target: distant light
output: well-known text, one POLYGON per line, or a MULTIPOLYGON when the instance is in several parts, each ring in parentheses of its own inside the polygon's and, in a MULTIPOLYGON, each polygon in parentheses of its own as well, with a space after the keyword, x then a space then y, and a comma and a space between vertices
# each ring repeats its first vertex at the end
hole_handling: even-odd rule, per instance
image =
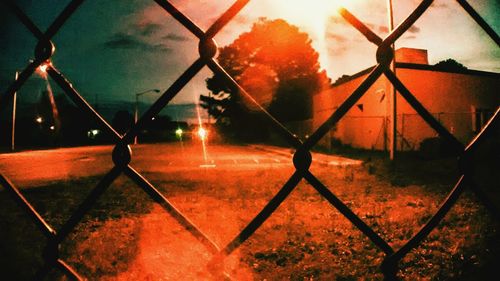
POLYGON ((37 72, 43 77, 46 77, 47 75, 47 70, 50 65, 51 67, 51 63, 52 62, 48 61, 43 63, 37 68, 37 72))
POLYGON ((183 133, 183 130, 180 128, 178 128, 175 132, 176 136, 179 138, 181 138, 183 133))
POLYGON ((198 134, 198 135, 202 141, 206 139, 208 134, 207 130, 206 130, 202 127, 200 127, 197 132, 198 134))
POLYGON ((47 71, 48 65, 46 64, 41 64, 39 68, 41 72, 46 73, 47 71))
POLYGON ((43 118, 39 116, 39 117, 36 118, 35 121, 40 124, 43 122, 43 118))
POLYGON ((92 129, 87 132, 87 136, 91 139, 95 139, 96 138, 99 133, 100 135, 100 130, 96 129, 92 129))
POLYGON ((53 124, 51 127, 50 125, 50 130, 55 130, 55 126, 53 124))
POLYGON ((155 117, 153 117, 150 119, 154 121, 155 119, 155 117))

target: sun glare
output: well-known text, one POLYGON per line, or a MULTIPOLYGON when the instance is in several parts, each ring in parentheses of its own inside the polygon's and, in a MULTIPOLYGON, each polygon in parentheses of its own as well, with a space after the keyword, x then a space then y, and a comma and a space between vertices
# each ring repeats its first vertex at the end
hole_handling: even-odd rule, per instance
POLYGON ((326 55, 327 51, 326 39, 327 27, 330 17, 334 17, 338 16, 338 9, 341 7, 349 8, 357 0, 313 0, 309 1, 299 0, 276 0, 267 2, 266 3, 266 7, 272 9, 274 15, 278 18, 282 18, 292 24, 296 25, 304 31, 308 33, 313 42, 313 46, 320 54, 320 63, 323 69, 327 69, 328 67, 329 61, 326 55))
POLYGON ((276 10, 280 10, 283 17, 295 24, 306 26, 313 25, 317 27, 322 27, 321 30, 324 30, 324 26, 327 19, 332 16, 335 16, 339 8, 346 5, 351 1, 343 0, 314 0, 310 1, 296 0, 281 0, 279 1, 273 1, 276 10))

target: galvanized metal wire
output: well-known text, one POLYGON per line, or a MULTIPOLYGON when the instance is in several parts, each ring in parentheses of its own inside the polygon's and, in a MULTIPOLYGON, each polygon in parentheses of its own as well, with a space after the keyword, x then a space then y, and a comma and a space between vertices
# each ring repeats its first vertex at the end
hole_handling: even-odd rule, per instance
MULTIPOLYGON (((500 125, 500 109, 493 115, 488 123, 476 137, 466 146, 459 142, 418 100, 398 78, 389 67, 394 55, 391 46, 428 10, 433 0, 423 0, 408 17, 385 38, 381 38, 360 20, 345 8, 339 9, 339 14, 377 47, 377 64, 363 81, 339 107, 310 137, 303 141, 292 133, 263 107, 219 65, 215 58, 217 47, 214 38, 251 0, 238 0, 231 6, 205 31, 167 0, 155 0, 156 3, 199 39, 199 56, 170 86, 125 135, 120 135, 79 93, 58 69, 49 63, 47 72, 73 102, 91 118, 95 119, 113 138, 115 145, 112 156, 115 165, 100 181, 65 223, 57 230, 51 227, 9 179, 0 173, 0 183, 46 237, 47 242, 43 255, 44 265, 37 273, 33 280, 41 280, 54 268, 74 280, 83 280, 76 271, 59 257, 59 247, 116 179, 123 174, 130 178, 153 200, 158 203, 190 233, 200 241, 213 255, 212 264, 220 263, 250 237, 267 220, 303 179, 310 183, 316 190, 323 197, 376 245, 386 255, 380 269, 387 280, 397 280, 398 264, 410 250, 418 246, 439 223, 454 205, 466 187, 470 187, 496 217, 500 218, 500 212, 476 186, 471 175, 472 171, 471 155, 478 145, 493 134, 492 131, 500 125), (143 176, 130 165, 132 157, 129 144, 145 125, 165 107, 190 81, 205 66, 225 79, 230 85, 258 108, 267 121, 296 151, 293 158, 295 171, 263 209, 225 247, 220 247, 180 211, 143 176), (384 238, 379 235, 332 192, 335 187, 326 187, 309 169, 312 159, 310 149, 335 126, 377 80, 382 75, 386 76, 402 96, 438 134, 450 143, 459 159, 462 174, 438 210, 419 231, 399 249, 393 249, 384 238)), ((45 32, 41 31, 13 0, 2 0, 3 6, 11 11, 38 41, 33 59, 0 97, 0 105, 7 104, 40 65, 50 60, 54 50, 52 39, 85 0, 74 0, 59 14, 45 32)), ((465 0, 456 0, 460 5, 492 39, 500 47, 500 37, 465 0)))

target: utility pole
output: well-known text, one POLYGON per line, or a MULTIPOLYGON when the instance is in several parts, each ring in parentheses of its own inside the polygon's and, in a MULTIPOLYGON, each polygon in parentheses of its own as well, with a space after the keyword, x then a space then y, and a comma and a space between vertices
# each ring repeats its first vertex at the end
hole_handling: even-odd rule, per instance
MULTIPOLYGON (((207 112, 208 125, 206 126, 210 126, 210 113, 212 105, 209 104, 207 112)), ((211 92, 210 90, 208 94, 209 96, 209 101, 211 98, 211 92)))
MULTIPOLYGON (((389 86, 390 92, 390 124, 391 124, 390 129, 390 160, 394 160, 396 156, 397 142, 397 94, 396 89, 391 82, 389 86)), ((388 8, 389 32, 392 32, 394 29, 394 21, 392 0, 388 0, 387 6, 388 8)), ((395 48, 395 44, 392 44, 391 47, 393 55, 393 59, 391 65, 391 69, 396 76, 396 67, 395 48)))
MULTIPOLYGON (((139 115, 138 113, 139 101, 139 96, 143 95, 150 92, 159 93, 160 93, 160 90, 158 89, 150 89, 142 92, 136 93, 135 94, 135 101, 134 120, 134 124, 137 124, 139 115)), ((138 136, 137 134, 134 138, 134 144, 138 144, 138 136)))
MULTIPOLYGON (((16 116, 17 92, 14 92, 13 97, 12 117, 12 122, 11 141, 11 151, 14 151, 15 149, 15 130, 16 116)), ((15 80, 17 81, 19 73, 16 70, 15 76, 15 80)))
MULTIPOLYGON (((138 120, 138 110, 139 98, 139 94, 135 94, 135 102, 134 119, 134 124, 137 124, 138 120)), ((134 145, 138 144, 138 137, 137 134, 134 138, 134 145)))

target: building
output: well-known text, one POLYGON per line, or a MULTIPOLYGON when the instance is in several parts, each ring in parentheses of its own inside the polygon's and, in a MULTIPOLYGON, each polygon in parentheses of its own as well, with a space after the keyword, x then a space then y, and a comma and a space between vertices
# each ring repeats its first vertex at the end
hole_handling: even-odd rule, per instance
MULTIPOLYGON (((403 48, 396 51, 396 72, 398 77, 427 110, 464 144, 470 141, 487 121, 500 104, 500 74, 488 72, 464 69, 443 69, 437 66, 429 65, 426 50, 403 48)), ((341 144, 364 149, 385 150, 389 149, 391 100, 392 85, 383 74, 355 105, 319 143, 323 146, 329 148, 334 144, 341 144)), ((405 100, 399 93, 397 99, 397 150, 418 150, 422 141, 437 137, 437 133, 427 124, 405 100)), ((329 89, 315 95, 313 99, 313 127, 317 128, 341 105, 364 80, 373 68, 371 67, 351 76, 344 77, 332 85, 329 89)))

